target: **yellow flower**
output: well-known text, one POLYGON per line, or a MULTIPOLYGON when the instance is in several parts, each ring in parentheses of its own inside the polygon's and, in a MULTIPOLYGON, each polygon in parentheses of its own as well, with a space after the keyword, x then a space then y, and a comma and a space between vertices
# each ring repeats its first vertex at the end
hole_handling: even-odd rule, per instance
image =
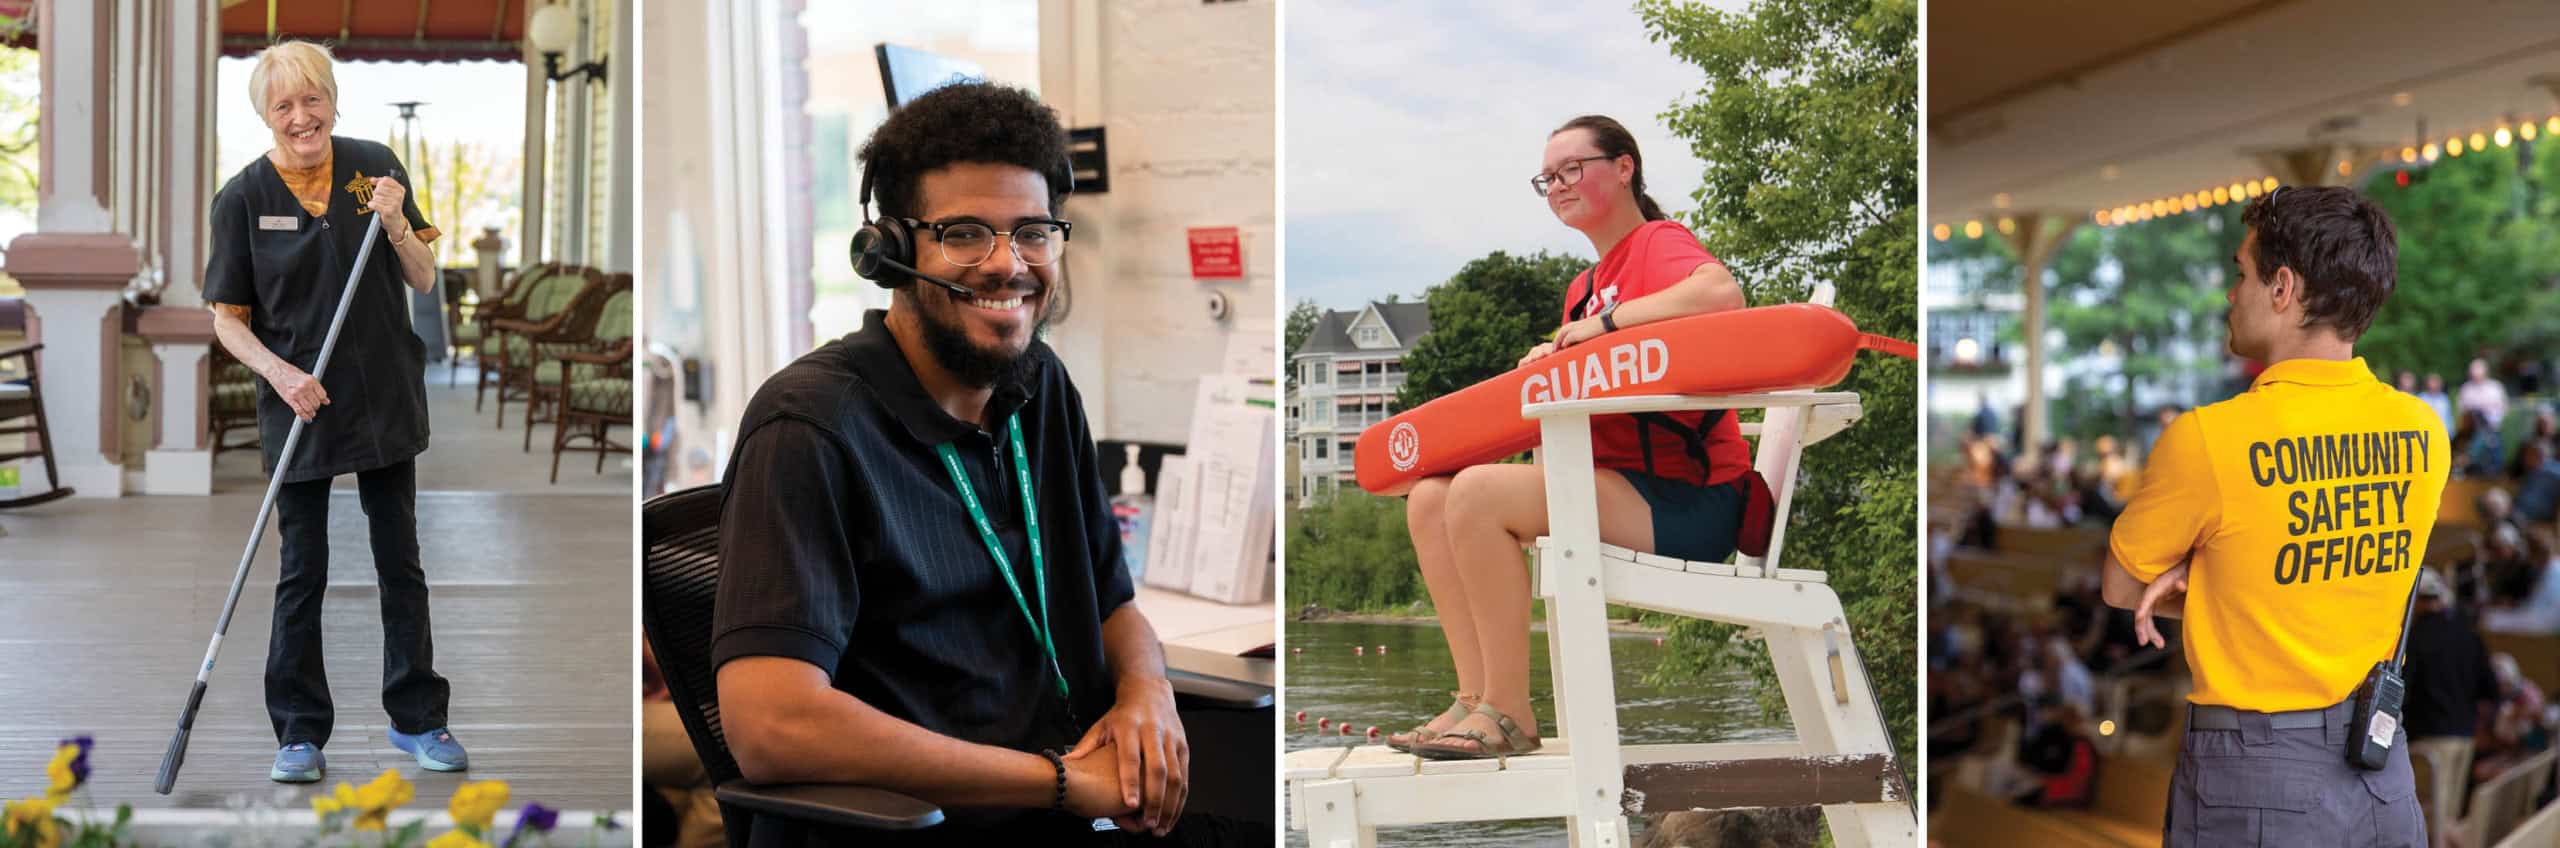
POLYGON ((20 801, 6 803, 4 825, 6 834, 33 848, 54 848, 60 844, 60 836, 53 815, 56 801, 47 797, 33 797, 20 801))
POLYGON ((310 800, 313 809, 316 815, 324 819, 346 809, 345 803, 332 795, 322 794, 314 794, 310 800))
POLYGON ((77 786, 79 782, 72 769, 72 764, 82 753, 77 745, 64 744, 58 748, 46 771, 50 782, 47 792, 48 797, 57 802, 67 797, 77 786))
POLYGON ((386 829, 388 814, 395 809, 414 799, 414 786, 402 777, 396 769, 387 770, 360 789, 341 783, 337 788, 336 799, 344 808, 357 811, 352 827, 358 830, 382 831, 386 829))
POLYGON ((508 801, 510 787, 503 781, 485 781, 460 784, 449 804, 449 812, 457 826, 471 829, 477 832, 485 832, 491 824, 494 816, 508 801))
POLYGON ((449 832, 427 843, 426 848, 491 848, 487 843, 467 833, 458 830, 449 832))

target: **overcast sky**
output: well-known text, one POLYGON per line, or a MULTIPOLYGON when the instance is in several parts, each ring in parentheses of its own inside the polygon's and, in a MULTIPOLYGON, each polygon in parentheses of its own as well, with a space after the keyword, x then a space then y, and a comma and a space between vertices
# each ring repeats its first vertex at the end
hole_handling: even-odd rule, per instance
MULTIPOLYGON (((1530 188, 1548 132, 1579 113, 1607 114, 1631 128, 1645 157, 1649 192, 1673 215, 1691 209, 1702 166, 1656 117, 1701 85, 1701 73, 1648 39, 1630 3, 1579 4, 1534 0, 1373 4, 1348 0, 1291 0, 1284 27, 1286 123, 1287 298, 1345 310, 1394 292, 1413 299, 1472 259, 1500 249, 1522 254, 1542 249, 1596 259, 1587 238, 1557 222, 1530 188)), ((1710 5, 1738 8, 1741 0, 1717 0, 1710 5)))

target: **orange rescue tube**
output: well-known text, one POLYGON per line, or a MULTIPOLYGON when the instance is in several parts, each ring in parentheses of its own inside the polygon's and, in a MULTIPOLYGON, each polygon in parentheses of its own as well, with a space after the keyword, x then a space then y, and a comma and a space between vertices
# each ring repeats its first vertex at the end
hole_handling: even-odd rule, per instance
POLYGON ((1539 424, 1520 415, 1523 405, 1551 401, 1646 395, 1740 394, 1826 387, 1844 378, 1860 349, 1874 349, 1909 358, 1917 353, 1909 342, 1861 334, 1848 316, 1826 306, 1793 303, 1691 316, 1626 328, 1583 343, 1398 414, 1366 429, 1356 443, 1354 460, 1358 485, 1372 494, 1402 495, 1418 480, 1505 458, 1537 446, 1539 424))

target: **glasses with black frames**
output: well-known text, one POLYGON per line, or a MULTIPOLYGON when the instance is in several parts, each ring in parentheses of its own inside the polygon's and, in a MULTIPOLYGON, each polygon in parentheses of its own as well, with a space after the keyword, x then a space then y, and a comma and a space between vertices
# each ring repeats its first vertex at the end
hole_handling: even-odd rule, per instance
POLYGON ((976 221, 938 222, 903 219, 909 226, 933 232, 946 261, 961 267, 975 267, 992 257, 997 238, 1002 237, 1009 242, 1015 258, 1028 266, 1045 266, 1054 263, 1063 255, 1071 230, 1071 222, 1055 219, 1023 221, 1009 231, 1000 231, 976 221))

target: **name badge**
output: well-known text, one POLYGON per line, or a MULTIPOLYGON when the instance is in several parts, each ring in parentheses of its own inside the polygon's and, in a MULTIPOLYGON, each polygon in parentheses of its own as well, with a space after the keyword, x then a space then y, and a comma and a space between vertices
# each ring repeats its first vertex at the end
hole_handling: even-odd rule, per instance
POLYGON ((292 216, 258 216, 258 228, 262 231, 293 231, 298 230, 298 220, 292 216))

